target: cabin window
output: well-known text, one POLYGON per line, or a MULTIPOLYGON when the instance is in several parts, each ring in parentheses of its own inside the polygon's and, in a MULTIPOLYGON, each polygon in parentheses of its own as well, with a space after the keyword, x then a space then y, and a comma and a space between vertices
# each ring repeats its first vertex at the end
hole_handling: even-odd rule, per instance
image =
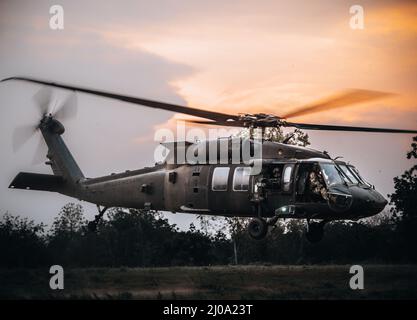
POLYGON ((236 191, 248 191, 249 189, 249 183, 251 168, 249 167, 237 167, 234 172, 233 183, 233 190, 236 191))
POLYGON ((293 165, 287 165, 284 170, 283 179, 283 191, 287 191, 286 192, 290 191, 291 177, 292 175, 293 165))
POLYGON ((213 172, 212 183, 212 190, 215 191, 226 191, 227 189, 229 172, 230 168, 228 167, 216 167, 213 172))

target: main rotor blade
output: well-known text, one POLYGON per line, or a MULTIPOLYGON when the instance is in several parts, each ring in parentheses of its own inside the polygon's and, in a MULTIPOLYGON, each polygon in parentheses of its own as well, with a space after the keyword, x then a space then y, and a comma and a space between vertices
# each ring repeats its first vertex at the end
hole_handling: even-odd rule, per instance
POLYGON ((245 124, 241 121, 237 120, 227 121, 218 121, 202 120, 182 119, 177 119, 177 121, 183 121, 187 123, 191 123, 203 125, 215 125, 219 126, 238 127, 245 127, 245 124))
POLYGON ((19 80, 31 82, 54 87, 86 93, 131 103, 154 108, 180 113, 186 114, 198 117, 210 119, 215 121, 233 119, 238 119, 239 116, 204 110, 183 106, 146 99, 118 94, 109 92, 68 85, 50 82, 34 79, 22 77, 10 77, 1 81, 15 80, 19 80))
POLYGON ((348 106, 359 103, 383 98, 392 95, 392 93, 368 90, 358 89, 353 89, 345 91, 338 94, 318 101, 312 104, 306 105, 289 112, 281 117, 287 119, 293 117, 329 110, 335 109, 348 106))
POLYGON ((33 97, 33 98, 40 111, 40 117, 42 117, 46 114, 48 113, 51 100, 52 96, 52 92, 51 88, 47 87, 42 87, 33 97))
POLYGON ((77 112, 77 97, 75 92, 66 97, 65 101, 63 102, 55 113, 54 115, 57 119, 62 120, 66 119, 73 118, 76 116, 77 112))
POLYGON ((411 134, 417 133, 417 130, 398 129, 382 128, 359 127, 353 126, 326 125, 317 124, 295 123, 290 122, 286 122, 284 126, 287 127, 295 127, 300 129, 315 130, 341 131, 350 131, 365 132, 400 133, 413 133, 411 134))
POLYGON ((17 152, 33 135, 36 132, 37 126, 31 125, 26 125, 15 128, 12 135, 12 142, 13 152, 17 152))

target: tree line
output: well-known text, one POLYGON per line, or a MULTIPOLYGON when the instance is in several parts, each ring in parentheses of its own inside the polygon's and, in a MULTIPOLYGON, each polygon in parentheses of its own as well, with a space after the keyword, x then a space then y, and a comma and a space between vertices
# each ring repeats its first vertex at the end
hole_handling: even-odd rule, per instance
POLYGON ((324 239, 316 244, 310 244, 304 237, 304 222, 296 220, 278 224, 265 239, 258 241, 251 239, 243 227, 235 231, 232 239, 220 229, 213 234, 203 232, 192 224, 188 231, 181 231, 160 214, 148 211, 115 209, 110 212, 108 218, 99 225, 95 233, 89 232, 81 206, 71 203, 62 209, 49 232, 45 232, 45 226, 27 219, 5 215, 0 223, 0 267, 38 267, 56 264, 74 267, 118 267, 123 266, 134 267, 224 265, 237 263, 242 264, 322 264, 333 263, 340 264, 356 262, 381 263, 412 263, 417 262, 416 246, 417 238, 415 230, 417 224, 415 219, 406 219, 394 220, 387 215, 377 222, 332 222, 327 225, 324 239))

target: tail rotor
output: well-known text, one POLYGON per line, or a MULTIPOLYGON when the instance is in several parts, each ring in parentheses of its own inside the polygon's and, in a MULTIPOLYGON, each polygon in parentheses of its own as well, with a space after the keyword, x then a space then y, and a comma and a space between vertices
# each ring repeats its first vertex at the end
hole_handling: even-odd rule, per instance
MULTIPOLYGON (((39 111, 40 119, 36 125, 25 125, 15 128, 12 135, 12 143, 13 151, 17 152, 36 134, 39 129, 41 124, 45 123, 45 121, 58 120, 62 121, 68 119, 74 118, 77 113, 77 97, 75 93, 70 94, 61 102, 58 101, 58 106, 56 109, 51 106, 57 102, 54 103, 53 93, 50 87, 44 87, 34 95, 33 100, 39 111)), ((46 153, 44 140, 39 136, 40 140, 32 163, 36 164, 40 163, 44 160, 46 153)))

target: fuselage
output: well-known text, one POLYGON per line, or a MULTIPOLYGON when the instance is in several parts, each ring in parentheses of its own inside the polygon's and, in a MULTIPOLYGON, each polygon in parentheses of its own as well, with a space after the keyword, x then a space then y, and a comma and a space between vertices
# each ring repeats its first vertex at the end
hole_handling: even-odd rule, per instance
POLYGON ((262 216, 267 217, 277 216, 284 218, 310 218, 330 220, 339 219, 350 219, 354 220, 380 213, 387 203, 383 196, 361 177, 356 168, 341 161, 334 161, 325 153, 310 149, 269 142, 263 142, 262 171, 252 174, 253 164, 237 163, 209 164, 205 163, 189 164, 171 164, 167 162, 148 168, 79 181, 77 188, 63 189, 62 193, 106 207, 120 207, 227 216, 255 217, 259 214, 258 207, 262 207, 262 216), (326 194, 324 198, 313 194, 310 189, 310 182, 308 176, 313 167, 322 175, 326 194))

